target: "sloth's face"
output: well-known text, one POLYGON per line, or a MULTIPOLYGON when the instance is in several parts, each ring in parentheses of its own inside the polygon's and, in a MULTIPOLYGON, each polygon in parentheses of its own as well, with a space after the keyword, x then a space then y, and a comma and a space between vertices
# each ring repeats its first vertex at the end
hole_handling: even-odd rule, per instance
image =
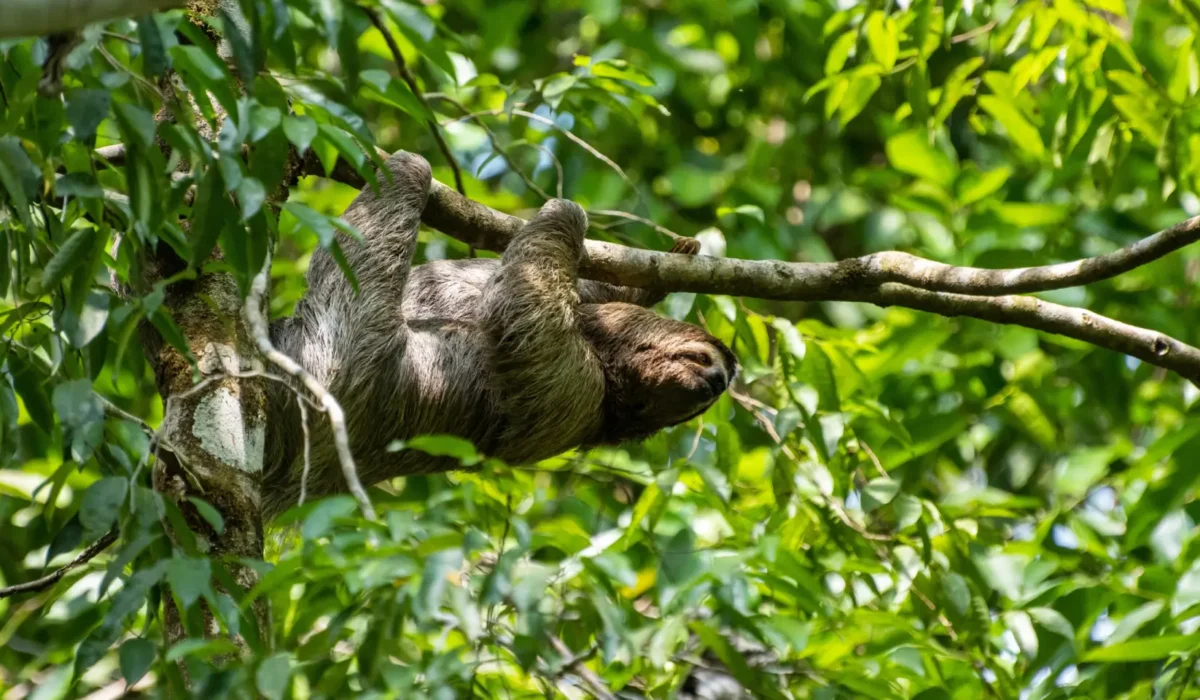
POLYGON ((684 422, 702 413, 717 400, 736 375, 738 364, 735 356, 724 344, 697 326, 661 317, 647 309, 627 304, 612 304, 580 306, 584 334, 595 349, 603 365, 606 379, 605 414, 604 426, 596 442, 608 443, 643 438, 662 428, 684 422))

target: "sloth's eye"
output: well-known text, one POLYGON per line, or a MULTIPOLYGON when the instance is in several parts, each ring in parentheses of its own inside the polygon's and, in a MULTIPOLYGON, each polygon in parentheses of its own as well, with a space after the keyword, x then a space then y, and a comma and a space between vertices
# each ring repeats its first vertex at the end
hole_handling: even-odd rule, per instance
POLYGON ((706 353, 695 351, 686 351, 678 354, 677 359, 693 362, 703 368, 707 368, 712 366, 712 357, 706 353))

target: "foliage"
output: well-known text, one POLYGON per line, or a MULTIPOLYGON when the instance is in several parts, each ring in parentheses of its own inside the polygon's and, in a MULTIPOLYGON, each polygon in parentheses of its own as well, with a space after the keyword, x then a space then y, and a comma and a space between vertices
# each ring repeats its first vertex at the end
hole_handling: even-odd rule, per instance
MULTIPOLYGON (((0 66, 0 295, 0 580, 15 584, 59 568, 116 524, 118 544, 42 592, 0 600, 0 683, 55 699, 134 682, 166 696, 183 693, 179 659, 200 696, 536 697, 612 691, 663 698, 692 688, 695 667, 724 669, 758 697, 1186 697, 1194 693, 1200 587, 1195 493, 1200 434, 1196 387, 1126 358, 1030 330, 840 303, 790 304, 673 294, 661 311, 703 324, 734 347, 745 368, 733 391, 699 419, 638 446, 591 451, 519 468, 484 461, 477 471, 396 480, 371 491, 381 519, 365 522, 348 496, 303 505, 274 522, 260 584, 245 592, 185 534, 167 540, 163 521, 185 530, 176 508, 150 490, 151 435, 113 406, 158 425, 164 412, 136 332, 147 321, 177 345, 182 333, 162 304, 167 289, 202 270, 231 272, 244 292, 274 239, 272 312, 284 316, 301 294, 308 253, 332 245, 352 189, 320 177, 301 178, 281 209, 267 201, 289 178, 288 148, 313 151, 328 173, 339 157, 370 177, 375 146, 425 153, 443 183, 454 180, 425 123, 435 117, 467 175, 468 194, 500 210, 534 209, 555 188, 591 209, 628 211, 704 241, 707 252, 754 259, 825 260, 892 248, 982 268, 1040 264, 1106 252, 1200 211, 1199 4, 1105 0, 855 3, 808 0, 413 4, 384 0, 376 8, 428 95, 428 105, 400 78, 383 36, 360 7, 338 1, 245 0, 241 11, 197 27, 179 11, 88 28, 66 60, 61 96, 38 96, 48 41, 5 41, 0 66), (172 247, 189 265, 156 287, 115 294, 108 280, 133 285, 132 261, 154 245, 172 247), (160 639, 163 595, 185 608, 191 638, 168 648, 160 639), (93 148, 121 142, 129 152, 120 168, 92 159, 93 148), (202 608, 235 638, 203 639, 202 608), (259 629, 250 603, 270 599, 273 623, 259 629), (624 170, 610 168, 566 134, 585 141, 624 170), (196 118, 155 123, 163 107, 196 118), (553 120, 555 127, 511 113, 517 107, 553 120), (212 41, 230 36, 227 63, 212 41)), ((1193 309, 1200 255, 1187 250, 1106 283, 1044 295, 1199 342, 1193 309)), ((595 215, 596 236, 662 249, 662 235, 621 218, 595 215)), ((425 260, 469 255, 465 245, 429 232, 418 255, 425 260)), ((406 447, 477 458, 470 447, 436 436, 406 447)), ((219 531, 221 513, 204 503, 200 512, 219 531)))

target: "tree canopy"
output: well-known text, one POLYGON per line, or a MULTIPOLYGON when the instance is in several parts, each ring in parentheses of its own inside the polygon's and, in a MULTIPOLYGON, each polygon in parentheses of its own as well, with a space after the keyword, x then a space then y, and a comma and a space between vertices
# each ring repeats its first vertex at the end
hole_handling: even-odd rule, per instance
POLYGON ((97 0, 74 16, 65 2, 0 6, 0 583, 0 685, 10 698, 116 697, 126 690, 170 697, 708 697, 728 685, 762 698, 1194 697, 1200 690, 1199 390, 1200 252, 1186 245, 1200 236, 1200 1, 550 0, 360 0, 97 0), (366 485, 366 493, 305 501, 268 524, 245 519, 208 467, 185 442, 196 395, 221 383, 249 396, 220 449, 239 455, 252 493, 255 388, 265 381, 293 382, 310 422, 336 418, 335 403, 269 354, 264 319, 287 316, 304 293, 309 255, 358 234, 339 217, 387 152, 422 153, 438 181, 417 261, 495 255, 514 226, 552 196, 580 202, 592 222, 584 275, 674 290, 658 311, 702 325, 735 350, 743 372, 705 415, 639 444, 577 452, 532 465, 503 465, 458 439, 433 434, 394 446, 458 458, 466 470, 366 485), (173 499, 152 476, 167 464, 187 487, 173 499), (662 255, 680 235, 700 240, 701 257, 662 255), (222 337, 248 362, 219 353, 222 337))

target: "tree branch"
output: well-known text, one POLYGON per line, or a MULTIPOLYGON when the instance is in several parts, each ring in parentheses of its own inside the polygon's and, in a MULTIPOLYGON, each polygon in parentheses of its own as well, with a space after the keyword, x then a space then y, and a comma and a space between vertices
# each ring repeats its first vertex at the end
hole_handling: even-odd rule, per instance
POLYGON ((69 32, 91 23, 144 15, 156 11, 183 6, 183 0, 3 0, 0 4, 0 39, 49 35, 69 32))
POLYGON ((927 291, 895 283, 885 283, 876 290, 858 295, 858 300, 884 306, 900 306, 934 313, 945 316, 968 316, 998 323, 1016 325, 1070 337, 1135 357, 1147 363, 1172 370, 1200 387, 1200 349, 1158 332, 1123 323, 1084 309, 1056 304, 1030 296, 1010 296, 984 297, 927 291))
MULTIPOLYGON (((275 348, 269 337, 269 325, 262 310, 268 285, 271 259, 269 253, 261 271, 255 276, 243 307, 243 315, 258 351, 269 361, 286 374, 298 380, 319 401, 318 405, 328 416, 332 429, 336 451, 348 489, 358 502, 365 517, 370 520, 376 520, 375 512, 359 477, 350 447, 343 409, 330 392, 310 373, 289 356, 275 348)), ((307 472, 308 463, 306 454, 305 468, 307 472)))
POLYGON ((901 252, 881 252, 862 258, 876 275, 889 281, 900 282, 923 289, 977 295, 994 295, 1031 293, 1084 285, 1114 277, 1151 262, 1200 239, 1200 217, 1194 217, 1110 253, 1074 261, 1029 268, 989 269, 953 266, 927 260, 901 252))
MULTIPOLYGON (((988 269, 952 266, 900 252, 885 252, 828 263, 810 263, 720 258, 663 253, 592 240, 585 241, 585 256, 580 267, 580 277, 626 286, 793 301, 859 301, 884 306, 901 306, 948 316, 967 316, 1059 334, 1118 352, 1173 371, 1200 386, 1200 349, 1155 331, 1129 325, 1084 309, 1059 305, 1018 294, 1079 286, 1122 274, 1200 240, 1200 217, 1194 217, 1108 254, 1065 263, 1026 268, 988 269)), ((425 224, 474 247, 500 253, 526 221, 489 208, 434 180, 422 219, 425 224)), ((333 178, 361 189, 366 182, 348 167, 334 170, 333 178)), ((119 162, 116 147, 107 147, 105 157, 119 162)))
MULTIPOLYGON (((370 21, 382 35, 391 54, 399 75, 408 86, 412 93, 429 109, 427 100, 409 69, 400 49, 382 17, 376 9, 360 7, 367 15, 370 21)), ((431 116, 426 122, 434 139, 452 171, 457 191, 465 196, 465 188, 461 170, 441 132, 439 125, 431 116)))
POLYGON ((69 571, 91 560, 114 542, 117 538, 118 530, 114 527, 98 540, 90 545, 73 560, 50 574, 35 580, 0 588, 0 599, 6 598, 16 594, 35 592, 46 589, 58 582, 69 571))
MULTIPOLYGON (((894 282, 932 292, 950 292, 980 296, 1029 293, 1084 285, 1122 274, 1200 240, 1200 217, 1194 217, 1111 253, 1070 262, 1027 268, 989 269, 953 266, 893 250, 829 263, 787 263, 779 261, 757 261, 722 258, 677 256, 596 241, 586 241, 587 255, 580 274, 632 286, 648 286, 655 282, 677 291, 724 294, 786 300, 819 301, 845 298, 829 295, 847 284, 863 288, 894 282)), ((524 221, 463 197, 435 180, 423 220, 427 225, 479 248, 502 252, 513 234, 524 225, 524 221)))
POLYGON ((548 638, 555 651, 567 662, 567 666, 576 672, 588 687, 592 695, 603 700, 616 700, 616 696, 610 691, 602 679, 586 665, 585 661, 575 656, 567 645, 557 637, 551 634, 548 638))
MULTIPOLYGON (((586 241, 586 256, 580 267, 580 276, 632 287, 657 287, 678 291, 804 301, 860 301, 885 306, 902 306, 949 316, 969 316, 1000 323, 1015 324, 1062 335, 1125 354, 1176 372, 1200 386, 1200 349, 1154 331, 1132 326, 1083 309, 1058 305, 1028 296, 991 296, 1001 292, 1046 290, 1079 285, 1117 275, 1157 259, 1200 238, 1200 217, 1188 220, 1115 252, 1083 260, 1041 267, 991 270, 955 267, 895 251, 828 263, 787 263, 779 261, 756 261, 662 253, 591 240, 586 241), (953 293, 944 290, 964 290, 969 293, 953 293)), ((501 251, 524 221, 463 197, 435 180, 423 218, 425 224, 479 248, 501 251)))

